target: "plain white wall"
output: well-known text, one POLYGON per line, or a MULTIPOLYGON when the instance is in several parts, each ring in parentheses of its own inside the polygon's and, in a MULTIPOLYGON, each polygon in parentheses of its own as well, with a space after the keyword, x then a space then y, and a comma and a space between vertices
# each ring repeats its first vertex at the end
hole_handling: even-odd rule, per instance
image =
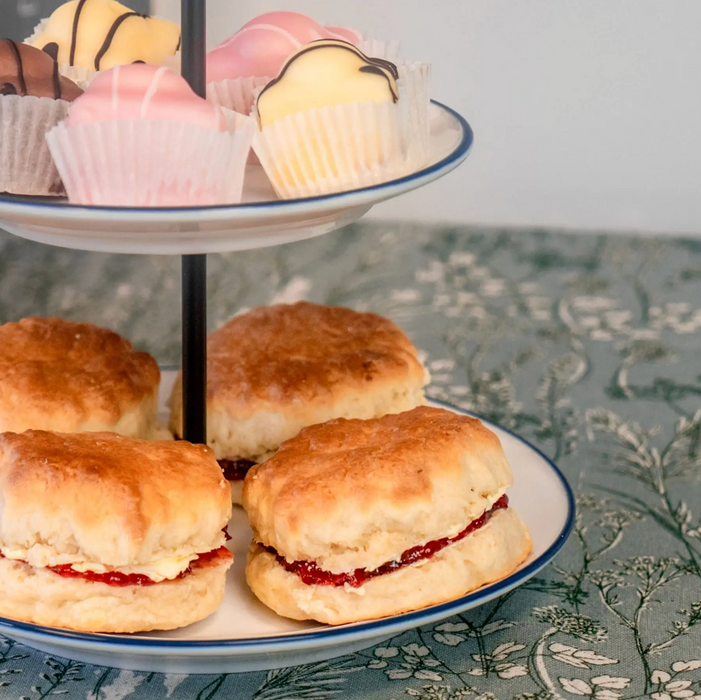
MULTIPOLYGON (((496 224, 551 225, 584 228, 701 233, 701 0, 532 0, 355 0, 346 3, 323 0, 208 0, 209 46, 218 43, 255 15, 275 9, 295 9, 326 23, 350 25, 377 37, 402 39, 403 56, 433 63, 433 97, 457 109, 471 122, 476 135, 473 153, 460 169, 434 185, 372 210, 375 217, 496 224)), ((179 0, 154 0, 154 12, 175 19, 179 16, 179 0)))

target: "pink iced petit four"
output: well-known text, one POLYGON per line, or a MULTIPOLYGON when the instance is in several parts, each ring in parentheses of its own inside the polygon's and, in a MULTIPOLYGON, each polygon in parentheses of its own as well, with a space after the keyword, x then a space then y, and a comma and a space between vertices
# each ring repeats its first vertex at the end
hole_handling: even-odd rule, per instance
POLYGON ((209 52, 207 59, 207 78, 208 82, 257 76, 275 77, 288 57, 305 44, 321 39, 341 39, 357 45, 362 39, 361 35, 353 29, 337 27, 325 27, 306 15, 294 12, 279 11, 263 14, 247 23, 230 38, 209 52))
POLYGON ((67 122, 68 127, 105 121, 146 119, 150 120, 182 122, 206 128, 224 130, 225 122, 221 109, 213 105, 195 94, 185 79, 166 68, 143 64, 135 64, 127 66, 118 66, 110 70, 100 72, 85 93, 73 103, 67 122))
POLYGON ((245 166, 255 126, 250 119, 221 109, 195 94, 184 79, 167 68, 142 64, 130 64, 100 72, 81 97, 74 102, 67 119, 46 135, 49 147, 72 203, 111 206, 162 207, 196 206, 235 203, 241 199, 245 166))

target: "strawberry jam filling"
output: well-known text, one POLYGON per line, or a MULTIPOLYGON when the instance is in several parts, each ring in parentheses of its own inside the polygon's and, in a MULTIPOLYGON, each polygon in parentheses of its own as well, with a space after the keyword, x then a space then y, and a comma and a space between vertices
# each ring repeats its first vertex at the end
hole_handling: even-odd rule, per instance
POLYGON ((225 478, 229 481, 243 481, 246 475, 251 468, 256 465, 256 462, 245 459, 222 459, 217 461, 222 468, 225 478))
POLYGON ((459 541, 484 526, 496 511, 508 508, 508 497, 504 494, 492 507, 455 536, 434 540, 407 550, 402 554, 399 560, 388 562, 373 570, 359 569, 338 574, 326 571, 318 567, 313 561, 299 561, 289 562, 272 548, 266 547, 265 549, 276 556, 278 563, 287 571, 298 575, 304 584, 311 585, 322 585, 343 586, 347 584, 355 589, 361 587, 367 580, 393 572, 416 563, 430 558, 449 545, 459 541))
MULTIPOLYGON (((74 570, 70 564, 46 567, 51 571, 65 578, 82 579, 117 587, 138 586, 151 586, 160 583, 142 574, 127 574, 117 571, 98 573, 89 571, 81 572, 74 570)), ((174 580, 182 579, 197 569, 211 568, 224 563, 232 558, 231 552, 225 547, 197 555, 197 559, 193 560, 188 567, 177 576, 174 580)), ((5 558, 1 552, 0 558, 5 558)))

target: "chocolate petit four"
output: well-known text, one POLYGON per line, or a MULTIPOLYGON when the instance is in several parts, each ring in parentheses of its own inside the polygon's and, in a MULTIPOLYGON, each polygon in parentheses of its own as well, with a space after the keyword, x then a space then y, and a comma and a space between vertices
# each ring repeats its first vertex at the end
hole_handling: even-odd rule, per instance
POLYGON ((82 94, 82 89, 70 80, 60 75, 57 64, 50 56, 31 46, 3 38, 0 42, 0 192, 7 192, 15 194, 48 196, 64 194, 64 189, 45 140, 45 134, 68 114, 69 103, 82 94))

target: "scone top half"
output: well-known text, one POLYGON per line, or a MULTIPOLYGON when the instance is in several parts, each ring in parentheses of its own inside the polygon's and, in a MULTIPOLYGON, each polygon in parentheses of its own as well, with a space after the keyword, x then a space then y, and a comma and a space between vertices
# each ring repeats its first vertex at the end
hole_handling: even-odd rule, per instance
MULTIPOLYGON (((322 306, 306 302, 260 307, 234 318, 210 336, 208 343, 208 440, 218 459, 245 459, 258 462, 268 457, 281 443, 297 434, 303 427, 336 418, 370 418, 406 410, 424 403, 423 387, 428 378, 415 349, 404 333, 392 321, 370 313, 360 313, 346 308, 322 306)), ((182 415, 181 389, 178 381, 171 399, 171 430, 181 435, 182 415)))
POLYGON ((253 468, 246 477, 242 499, 257 542, 289 561, 310 561, 327 572, 340 573, 361 569, 371 571, 400 558, 409 549, 436 540, 454 537, 498 502, 512 482, 511 471, 497 436, 476 420, 440 409, 422 406, 411 411, 370 421, 336 420, 304 429, 296 438, 283 444, 277 454, 266 462, 253 468))
POLYGON ((108 433, 75 434, 71 435, 29 430, 23 434, 7 433, 0 435, 0 553, 6 560, 18 560, 38 569, 68 565, 75 571, 102 573, 113 571, 148 576, 153 583, 180 577, 199 555, 212 552, 223 546, 225 537, 223 530, 231 514, 230 490, 210 449, 188 443, 154 442, 131 439, 108 433))
POLYGON ((130 342, 111 331, 86 323, 69 322, 58 318, 27 318, 17 323, 8 323, 0 326, 0 432, 21 432, 31 429, 65 432, 111 431, 131 437, 148 437, 155 426, 160 375, 157 363, 149 354, 135 351, 130 342))

